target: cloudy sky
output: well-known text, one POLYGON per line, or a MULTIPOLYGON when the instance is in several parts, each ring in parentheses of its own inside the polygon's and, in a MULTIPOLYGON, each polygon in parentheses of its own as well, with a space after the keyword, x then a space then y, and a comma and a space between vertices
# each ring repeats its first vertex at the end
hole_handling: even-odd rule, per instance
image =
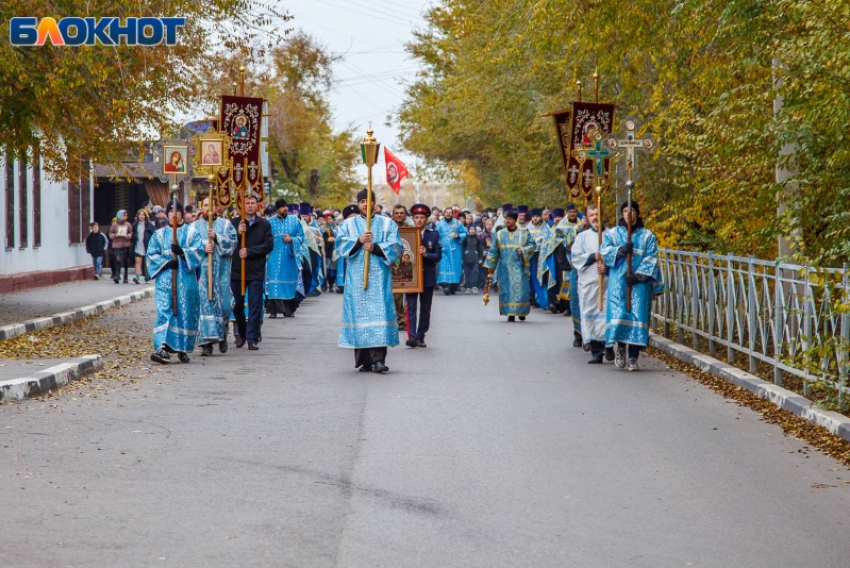
MULTIPOLYGON (((434 0, 287 0, 286 6, 295 19, 288 23, 291 27, 305 31, 317 39, 330 52, 344 58, 335 65, 336 85, 330 95, 336 128, 342 129, 354 124, 360 137, 365 135, 367 125, 371 120, 377 139, 396 153, 411 166, 414 161, 411 156, 399 152, 398 133, 396 126, 386 127, 387 116, 395 114, 403 99, 404 91, 403 82, 413 80, 418 64, 404 51, 404 45, 413 39, 412 31, 426 28, 423 15, 434 0)), ((383 180, 382 172, 376 180, 383 180)), ((365 167, 362 174, 365 179, 365 167)))

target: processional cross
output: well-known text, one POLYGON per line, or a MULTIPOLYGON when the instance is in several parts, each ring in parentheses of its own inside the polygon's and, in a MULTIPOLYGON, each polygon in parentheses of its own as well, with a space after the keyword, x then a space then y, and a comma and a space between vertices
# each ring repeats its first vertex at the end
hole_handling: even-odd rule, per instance
MULTIPOLYGON (((630 117, 624 124, 626 135, 625 139, 618 140, 612 133, 607 140, 607 145, 611 150, 621 148, 625 150, 625 171, 627 178, 626 186, 628 193, 627 202, 631 208, 634 181, 637 177, 638 173, 636 152, 651 153, 655 146, 655 139, 648 134, 641 138, 637 138, 635 132, 638 126, 637 121, 630 117)), ((632 276, 632 256, 630 252, 627 256, 627 275, 632 276)), ((628 242, 632 243, 632 236, 631 215, 627 219, 628 242)), ((631 286, 627 286, 627 292, 626 296, 627 310, 631 311, 631 286)))
POLYGON ((607 143, 608 147, 613 150, 618 148, 625 149, 625 173, 628 181, 634 181, 638 178, 637 157, 636 151, 640 151, 646 153, 651 153, 655 146, 655 140, 649 133, 642 138, 637 138, 635 132, 638 127, 638 125, 635 119, 629 118, 624 124, 626 132, 626 138, 618 140, 613 134, 609 136, 607 143))

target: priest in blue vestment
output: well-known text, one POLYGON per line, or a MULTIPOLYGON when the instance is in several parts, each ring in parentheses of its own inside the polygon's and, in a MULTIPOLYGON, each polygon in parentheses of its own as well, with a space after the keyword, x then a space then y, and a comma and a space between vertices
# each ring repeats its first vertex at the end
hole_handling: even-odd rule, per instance
POLYGON ((499 284, 499 303, 500 315, 508 316, 508 322, 514 322, 517 316, 522 322, 530 312, 529 291, 529 264, 534 251, 533 239, 528 231, 519 227, 517 223, 518 215, 516 211, 510 211, 504 215, 504 228, 494 235, 484 265, 491 273, 496 272, 499 284))
POLYGON ((637 203, 624 202, 620 209, 622 217, 615 228, 605 233, 600 253, 609 272, 608 277, 608 291, 606 344, 617 343, 615 361, 617 367, 637 372, 639 352, 647 348, 654 286, 662 281, 658 264, 658 246, 656 236, 644 226, 637 203), (629 243, 626 219, 631 215, 632 237, 629 243), (632 254, 632 274, 627 276, 627 257, 632 254), (627 311, 626 298, 629 285, 631 289, 631 309, 627 311))
POLYGON ((357 196, 360 214, 344 221, 339 228, 334 250, 338 256, 346 259, 346 267, 342 321, 338 346, 355 350, 355 365, 360 371, 382 373, 389 370, 386 364, 387 347, 399 345, 397 317, 393 295, 391 267, 401 253, 402 247, 397 225, 392 219, 373 213, 370 231, 366 232, 367 192, 364 188, 357 196), (369 251, 369 264, 368 287, 363 288, 367 251, 369 251))
POLYGON ((445 295, 454 295, 457 291, 462 278, 462 255, 461 244, 467 239, 467 232, 465 226, 454 217, 454 210, 450 207, 445 209, 443 218, 436 225, 436 230, 439 234, 443 253, 439 264, 438 285, 443 286, 445 295))
POLYGON ((275 201, 276 214, 269 218, 274 244, 266 265, 265 283, 267 299, 266 310, 273 319, 280 313, 285 317, 294 317, 298 304, 296 298, 298 282, 301 269, 301 260, 300 251, 304 238, 303 227, 298 218, 289 214, 289 208, 286 200, 281 198, 275 201))
MULTIPOLYGON (((336 245, 334 248, 333 258, 336 259, 337 267, 336 279, 337 291, 339 293, 343 293, 345 285, 345 277, 346 265, 345 258, 337 254, 336 245)), ((352 204, 345 206, 342 212, 342 219, 343 221, 355 216, 359 215, 359 206, 352 204)), ((334 228, 334 235, 337 240, 339 237, 339 229, 341 223, 334 228)))
POLYGON ((198 274, 204 255, 204 240, 193 226, 184 222, 184 210, 182 202, 171 200, 166 210, 170 222, 177 217, 177 245, 173 241, 173 232, 171 224, 157 230, 150 240, 146 254, 147 272, 155 281, 156 318, 153 331, 154 351, 151 356, 152 361, 166 364, 171 361, 170 354, 176 353, 180 362, 186 363, 190 361, 188 354, 194 350, 198 332, 200 309, 198 274), (172 295, 172 282, 175 269, 177 274, 177 311, 173 310, 172 295))
POLYGON ((227 330, 234 301, 231 288, 231 278, 232 256, 236 248, 238 240, 236 231, 231 222, 223 216, 224 208, 216 205, 215 217, 211 228, 208 221, 210 214, 210 200, 207 198, 202 201, 201 216, 191 225, 201 235, 204 246, 205 255, 201 265, 199 284, 200 308, 199 338, 198 343, 201 347, 201 356, 212 356, 214 346, 218 345, 221 353, 227 352, 227 330), (213 262, 212 279, 210 282, 208 266, 209 262, 213 262), (211 286, 213 291, 211 301, 208 292, 211 286))
POLYGON ((548 309, 548 289, 544 287, 543 283, 542 272, 540 268, 543 263, 541 262, 542 254, 547 245, 550 241, 550 235, 551 231, 549 227, 542 218, 542 209, 535 208, 530 211, 531 217, 531 222, 527 225, 527 229, 533 237, 535 244, 535 251, 532 257, 530 267, 531 303, 543 309, 548 309))

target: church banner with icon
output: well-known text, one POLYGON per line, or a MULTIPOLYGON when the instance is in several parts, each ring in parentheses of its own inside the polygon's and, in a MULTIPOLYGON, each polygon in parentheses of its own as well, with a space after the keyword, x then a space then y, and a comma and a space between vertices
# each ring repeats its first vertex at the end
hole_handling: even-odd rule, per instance
MULTIPOLYGON (((594 165, 592 160, 580 160, 576 152, 580 150, 589 150, 593 148, 597 138, 596 134, 600 132, 605 139, 613 132, 615 105, 604 103, 574 102, 573 106, 569 130, 569 145, 567 174, 567 186, 571 197, 587 197, 592 194, 594 187, 594 165)), ((603 164, 607 176, 610 160, 606 159, 603 164)))
POLYGON ((261 166, 260 161, 261 133, 263 98, 243 97, 226 95, 222 97, 220 124, 222 132, 231 137, 231 143, 229 153, 233 160, 232 179, 235 186, 244 194, 248 188, 260 202, 264 197, 264 192, 261 166))

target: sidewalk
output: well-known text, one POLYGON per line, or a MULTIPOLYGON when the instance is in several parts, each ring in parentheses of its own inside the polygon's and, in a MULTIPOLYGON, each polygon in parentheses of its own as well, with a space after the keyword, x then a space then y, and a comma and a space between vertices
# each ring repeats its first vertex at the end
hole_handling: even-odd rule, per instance
POLYGON ((151 286, 143 283, 139 285, 133 284, 115 284, 107 275, 106 279, 70 282, 52 286, 36 288, 13 293, 0 295, 0 327, 54 314, 75 310, 81 307, 132 293, 151 286))
POLYGON ((21 354, 29 350, 12 342, 4 343, 10 339, 26 340, 25 335, 70 323, 148 298, 153 295, 153 286, 149 284, 115 284, 110 279, 95 281, 76 281, 9 294, 0 295, 0 401, 18 400, 42 394, 103 368, 103 361, 100 355, 79 354, 70 358, 30 357, 21 354))

